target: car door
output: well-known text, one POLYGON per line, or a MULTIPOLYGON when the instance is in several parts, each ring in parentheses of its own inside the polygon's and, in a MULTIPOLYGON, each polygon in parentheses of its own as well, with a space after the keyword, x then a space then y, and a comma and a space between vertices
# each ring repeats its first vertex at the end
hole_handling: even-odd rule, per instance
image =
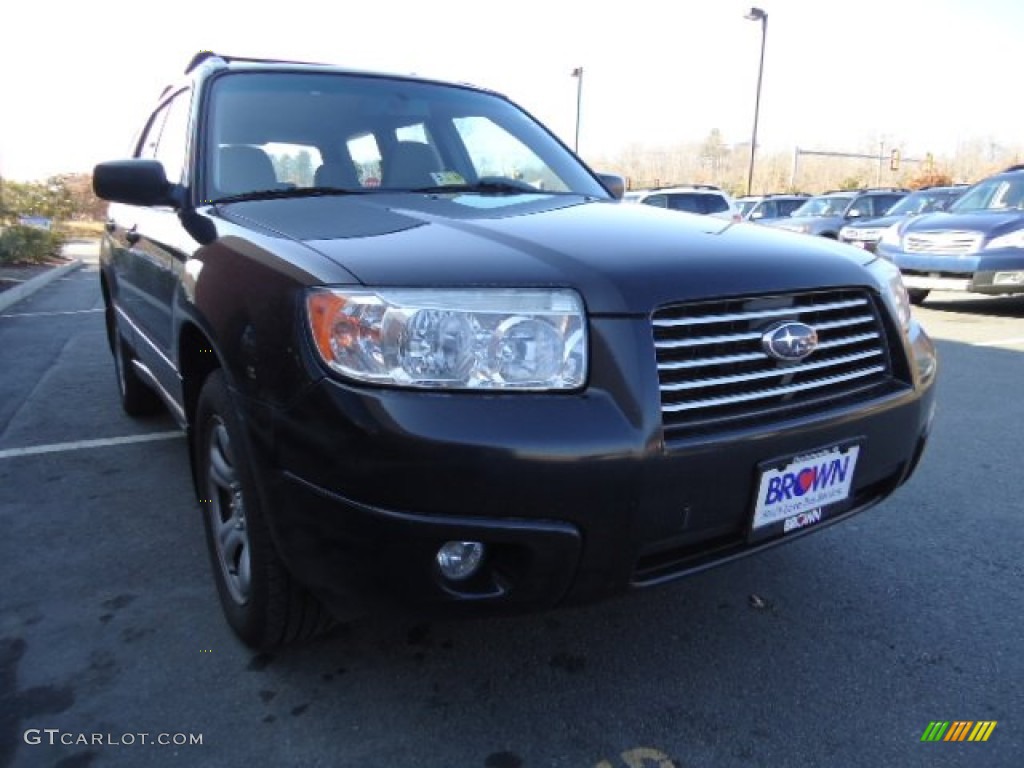
MULTIPOLYGON (((126 287, 131 294, 131 309, 136 327, 134 349, 139 361, 146 365, 166 391, 177 399, 180 387, 173 348, 173 314, 177 288, 180 284, 184 263, 194 244, 182 227, 176 210, 170 206, 133 207, 133 227, 125 233, 131 249, 129 281, 126 287)), ((161 162, 169 181, 180 184, 185 177, 191 97, 191 90, 185 89, 170 96, 161 107, 153 124, 159 131, 155 134, 151 131, 139 149, 139 156, 150 157, 161 162)))

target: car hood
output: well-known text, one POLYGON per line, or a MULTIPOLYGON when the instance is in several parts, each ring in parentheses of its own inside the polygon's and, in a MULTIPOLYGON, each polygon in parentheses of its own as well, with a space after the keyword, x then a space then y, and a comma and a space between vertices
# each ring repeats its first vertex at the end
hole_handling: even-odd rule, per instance
POLYGON ((1024 227, 1024 212, 1017 210, 1012 211, 985 211, 956 213, 944 212, 935 212, 915 217, 900 228, 903 232, 970 231, 983 233, 987 238, 996 237, 1024 227))
MULTIPOLYGON (((873 257, 825 240, 820 241, 751 224, 734 224, 710 217, 570 195, 377 194, 260 201, 221 205, 218 214, 243 226, 258 227, 265 236, 298 240, 368 286, 440 287, 487 286, 571 287, 580 291, 592 313, 644 313, 669 302, 866 284, 869 279, 860 266, 873 257)), ((319 271, 324 281, 332 281, 331 273, 319 271)))

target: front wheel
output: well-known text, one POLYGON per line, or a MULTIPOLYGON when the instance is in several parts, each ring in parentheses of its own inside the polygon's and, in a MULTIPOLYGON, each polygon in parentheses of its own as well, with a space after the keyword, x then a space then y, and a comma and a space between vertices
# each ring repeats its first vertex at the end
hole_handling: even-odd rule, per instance
POLYGON ((910 302, 914 305, 921 305, 925 300, 931 291, 927 289, 908 289, 908 294, 910 302))
POLYGON ((331 619, 319 602, 292 579, 275 551, 254 484, 246 455, 241 422, 235 412, 222 372, 218 370, 210 374, 202 387, 197 406, 194 452, 199 491, 208 547, 221 604, 228 623, 243 642, 254 648, 265 650, 314 636, 331 626, 331 619))

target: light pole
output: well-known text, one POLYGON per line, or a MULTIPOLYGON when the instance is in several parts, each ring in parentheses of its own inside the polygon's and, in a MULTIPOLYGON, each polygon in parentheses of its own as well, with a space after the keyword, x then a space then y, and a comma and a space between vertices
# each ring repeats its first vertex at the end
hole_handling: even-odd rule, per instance
POLYGON ((748 173, 747 194, 751 195, 757 138, 760 100, 764 63, 764 58, 767 28, 767 14, 762 8, 752 7, 749 12, 744 18, 753 21, 760 21, 762 26, 762 36, 755 105, 753 126, 748 173))
POLYGON ((580 125, 581 103, 583 76, 583 67, 578 67, 573 70, 571 76, 577 79, 577 95, 576 114, 575 133, 574 152, 578 153, 580 125))

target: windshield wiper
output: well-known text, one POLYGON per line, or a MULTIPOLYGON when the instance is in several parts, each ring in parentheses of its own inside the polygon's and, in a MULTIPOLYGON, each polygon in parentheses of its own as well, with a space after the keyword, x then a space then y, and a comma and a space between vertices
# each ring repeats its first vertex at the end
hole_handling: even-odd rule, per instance
POLYGON ((450 184, 416 188, 408 191, 416 193, 484 193, 507 194, 542 194, 551 195, 560 193, 548 190, 539 189, 525 182, 511 179, 481 179, 474 183, 450 184))
POLYGON ((340 196, 364 194, 376 190, 370 189, 350 189, 334 187, 299 187, 295 188, 281 188, 257 190, 213 199, 208 202, 217 204, 250 201, 323 196, 340 196))

